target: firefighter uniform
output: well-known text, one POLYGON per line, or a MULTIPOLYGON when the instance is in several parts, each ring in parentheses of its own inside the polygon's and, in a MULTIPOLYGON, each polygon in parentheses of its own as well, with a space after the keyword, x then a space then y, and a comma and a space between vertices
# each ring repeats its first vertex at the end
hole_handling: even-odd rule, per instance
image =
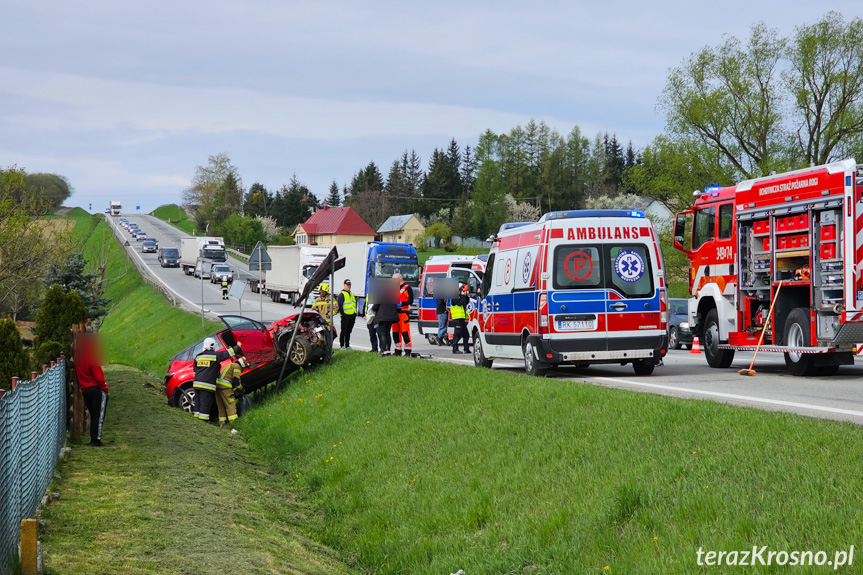
POLYGON ((405 355, 410 357, 412 353, 412 345, 409 321, 409 310, 410 306, 413 302, 413 294, 411 288, 406 283, 402 282, 399 289, 399 302, 398 311, 399 321, 393 324, 392 328, 393 338, 395 342, 395 355, 405 355))
POLYGON ((226 278, 221 279, 222 300, 228 300, 228 294, 229 284, 226 278))
POLYGON ((235 361, 228 364, 222 371, 216 382, 216 398, 219 415, 219 423, 221 428, 231 424, 237 419, 237 411, 236 400, 242 388, 240 380, 242 372, 242 367, 239 361, 235 361), (239 392, 235 395, 235 389, 239 392))
MULTIPOLYGON (((311 308, 330 322, 332 314, 338 313, 338 305, 337 301, 333 300, 330 294, 327 284, 322 284, 320 287, 319 296, 313 304, 311 308)), ((337 337, 337 332, 333 324, 333 336, 337 337)))
POLYGON ((195 391, 194 400, 194 416, 203 421, 209 421, 216 390, 216 383, 220 373, 220 363, 226 359, 233 358, 241 352, 239 345, 220 351, 215 351, 215 339, 210 347, 205 343, 205 349, 194 358, 194 380, 193 387, 195 391))

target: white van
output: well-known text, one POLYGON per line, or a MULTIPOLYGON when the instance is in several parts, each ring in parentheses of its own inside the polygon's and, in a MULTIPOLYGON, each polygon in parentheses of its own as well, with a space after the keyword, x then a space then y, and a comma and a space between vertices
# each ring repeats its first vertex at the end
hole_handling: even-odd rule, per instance
POLYGON ((542 375, 550 367, 563 364, 583 366, 606 363, 632 364, 637 375, 649 375, 667 352, 668 299, 663 264, 657 237, 650 222, 642 212, 625 210, 577 210, 547 213, 537 223, 503 226, 493 241, 479 295, 479 312, 469 325, 473 340, 475 365, 489 368, 494 359, 524 359, 527 374, 542 375))

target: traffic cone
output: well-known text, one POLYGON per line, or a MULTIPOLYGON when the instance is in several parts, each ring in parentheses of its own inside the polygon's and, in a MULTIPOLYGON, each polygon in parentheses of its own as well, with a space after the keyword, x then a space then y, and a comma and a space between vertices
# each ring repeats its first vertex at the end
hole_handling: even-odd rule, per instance
POLYGON ((699 346, 699 341, 698 337, 694 337, 689 354, 700 354, 702 353, 699 346))

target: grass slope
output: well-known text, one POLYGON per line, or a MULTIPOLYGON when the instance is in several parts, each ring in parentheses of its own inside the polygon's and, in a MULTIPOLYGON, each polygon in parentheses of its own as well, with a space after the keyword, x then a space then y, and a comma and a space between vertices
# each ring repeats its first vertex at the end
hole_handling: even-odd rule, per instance
POLYGON ((100 332, 110 362, 133 366, 162 377, 166 370, 168 359, 182 349, 205 335, 221 329, 224 324, 207 319, 203 329, 200 317, 185 312, 172 306, 157 290, 143 283, 138 273, 129 261, 124 250, 102 217, 90 217, 82 210, 83 214, 69 214, 76 223, 73 235, 87 238, 84 254, 88 261, 94 261, 106 247, 108 265, 105 277, 109 280, 106 296, 112 300, 112 310, 105 318, 100 332))
MULTIPOLYGON (((766 545, 775 550, 840 550, 863 539, 863 485, 857 464, 863 456, 863 437, 856 426, 700 401, 688 401, 561 381, 417 360, 375 357, 357 352, 339 352, 331 365, 310 372, 239 421, 251 444, 309 495, 325 519, 321 534, 325 542, 355 555, 370 571, 378 573, 451 573, 462 567, 466 573, 697 573, 696 550, 734 550, 766 545)), ((814 567, 795 569, 795 573, 822 572, 814 567)))
POLYGON ((183 412, 166 407, 162 396, 147 385, 148 379, 135 369, 115 366, 105 371, 111 394, 104 434, 105 448, 76 447, 65 463, 58 466, 60 500, 42 511, 46 526, 41 532, 48 574, 142 573, 184 574, 221 572, 251 574, 292 573, 344 573, 348 570, 331 552, 309 539, 302 531, 317 520, 286 486, 285 478, 268 471, 260 456, 248 449, 241 437, 196 421, 183 412))
POLYGON ((189 218, 187 212, 175 204, 169 204, 158 207, 150 214, 171 224, 190 235, 194 235, 195 226, 195 222, 189 218))

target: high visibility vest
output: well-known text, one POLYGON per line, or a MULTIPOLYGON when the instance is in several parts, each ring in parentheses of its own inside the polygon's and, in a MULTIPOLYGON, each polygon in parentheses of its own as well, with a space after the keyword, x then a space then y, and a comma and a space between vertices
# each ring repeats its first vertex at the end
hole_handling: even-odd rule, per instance
POLYGON ((452 299, 451 301, 450 311, 452 319, 463 319, 467 318, 466 310, 464 306, 456 305, 452 304, 452 299))
POLYGON ((342 309, 342 313, 345 315, 356 315, 357 312, 356 307, 356 299, 352 292, 342 291, 344 301, 342 309))

